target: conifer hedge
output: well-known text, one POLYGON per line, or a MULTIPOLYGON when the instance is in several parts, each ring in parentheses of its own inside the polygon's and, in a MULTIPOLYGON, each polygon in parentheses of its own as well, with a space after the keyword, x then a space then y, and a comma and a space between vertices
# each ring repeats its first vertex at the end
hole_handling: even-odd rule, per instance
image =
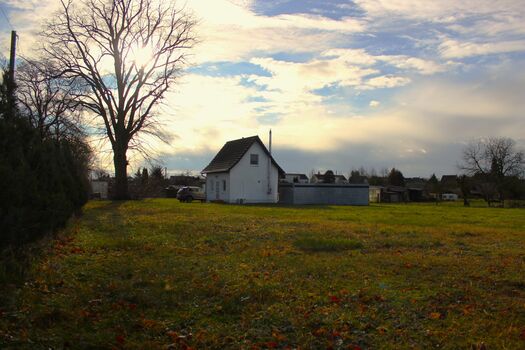
POLYGON ((88 174, 88 165, 90 157, 90 149, 81 138, 55 139, 49 138, 43 139, 40 135, 18 111, 12 102, 14 98, 14 89, 4 74, 4 78, 0 87, 0 248, 11 246, 18 246, 34 241, 64 225, 70 217, 86 203, 89 189, 88 174))

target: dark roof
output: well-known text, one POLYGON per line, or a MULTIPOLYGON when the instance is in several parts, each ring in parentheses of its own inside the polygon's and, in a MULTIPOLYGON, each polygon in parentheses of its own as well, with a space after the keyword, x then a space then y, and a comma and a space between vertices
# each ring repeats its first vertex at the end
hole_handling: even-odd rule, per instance
POLYGON ((447 182, 457 182, 457 175, 444 175, 441 177, 441 181, 442 183, 447 182))
POLYGON ((305 174, 299 173, 286 173, 286 175, 297 176, 302 179, 308 179, 308 178, 305 174))
POLYGON ((206 168, 202 170, 202 173, 206 173, 227 172, 237 164, 244 155, 255 142, 259 143, 266 154, 270 157, 272 162, 277 168, 281 177, 285 174, 284 170, 278 165, 258 136, 250 137, 229 141, 224 145, 206 168))
MULTIPOLYGON (((314 176, 320 180, 323 180, 325 178, 325 174, 316 174, 312 175, 314 176)), ((347 180, 345 176, 343 175, 338 174, 340 175, 338 175, 334 174, 334 178, 336 179, 340 179, 347 180)))

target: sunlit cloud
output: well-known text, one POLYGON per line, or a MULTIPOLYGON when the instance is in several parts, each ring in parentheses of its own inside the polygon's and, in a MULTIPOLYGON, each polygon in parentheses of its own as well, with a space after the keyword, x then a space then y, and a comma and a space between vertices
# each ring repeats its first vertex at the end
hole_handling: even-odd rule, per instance
MULTIPOLYGON (((200 170, 226 140, 258 134, 264 138, 272 127, 276 155, 283 157, 285 170, 307 172, 311 169, 332 167, 347 171, 352 166, 401 166, 411 175, 454 172, 462 144, 468 139, 481 136, 510 136, 523 145, 525 107, 521 93, 525 88, 525 9, 521 0, 442 0, 358 0, 337 5, 338 13, 324 12, 321 0, 315 11, 305 2, 265 1, 261 11, 261 0, 189 0, 182 5, 198 19, 197 33, 200 43, 192 53, 189 69, 182 75, 157 112, 166 129, 174 136, 170 144, 159 143, 154 145, 171 170, 200 170)), ((20 35, 20 54, 29 55, 38 42, 36 35, 43 21, 59 7, 59 1, 7 0, 2 4, 20 35)), ((0 43, 3 52, 8 52, 9 28, 4 25, 0 43)), ((132 166, 136 167, 143 160, 135 156, 132 166)), ((137 63, 145 56, 137 52, 137 63)))

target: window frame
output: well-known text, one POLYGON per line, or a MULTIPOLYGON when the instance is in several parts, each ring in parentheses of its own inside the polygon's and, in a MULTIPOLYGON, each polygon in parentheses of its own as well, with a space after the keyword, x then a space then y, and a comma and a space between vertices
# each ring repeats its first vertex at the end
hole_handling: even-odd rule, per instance
POLYGON ((251 154, 250 155, 250 165, 253 166, 258 166, 259 164, 259 154, 255 153, 251 154), (254 162, 255 159, 255 164, 254 162))

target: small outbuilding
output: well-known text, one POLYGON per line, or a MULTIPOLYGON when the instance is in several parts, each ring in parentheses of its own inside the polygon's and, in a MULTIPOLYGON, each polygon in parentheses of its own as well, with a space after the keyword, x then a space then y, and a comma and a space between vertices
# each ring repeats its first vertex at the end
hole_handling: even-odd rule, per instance
POLYGON ((278 183, 280 177, 284 177, 285 173, 274 159, 269 151, 258 136, 253 136, 227 142, 202 172, 206 177, 206 200, 230 203, 278 203, 278 183))

